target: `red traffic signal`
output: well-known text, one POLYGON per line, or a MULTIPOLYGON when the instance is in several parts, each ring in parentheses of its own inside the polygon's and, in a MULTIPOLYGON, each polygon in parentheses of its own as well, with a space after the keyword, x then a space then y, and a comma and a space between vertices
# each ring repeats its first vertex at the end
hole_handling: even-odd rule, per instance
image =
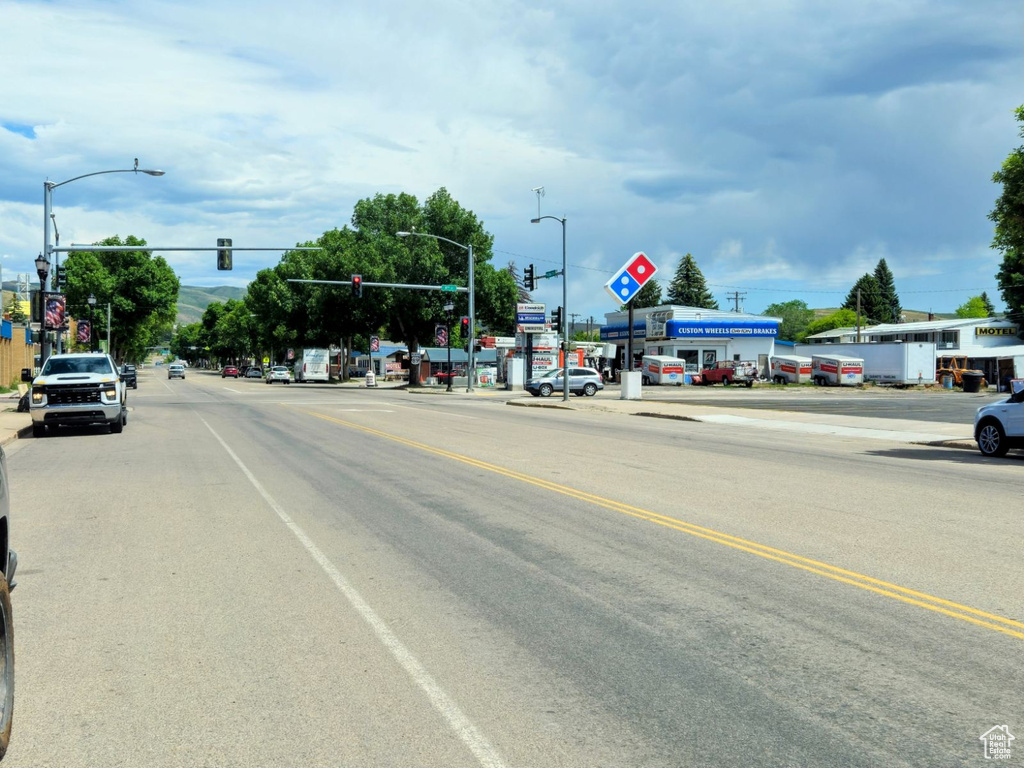
POLYGON ((352 295, 358 298, 362 297, 363 285, 361 275, 352 275, 351 280, 352 295))
POLYGON ((469 331, 470 323, 469 317, 463 316, 460 322, 461 334, 464 341, 468 339, 468 335, 469 331))

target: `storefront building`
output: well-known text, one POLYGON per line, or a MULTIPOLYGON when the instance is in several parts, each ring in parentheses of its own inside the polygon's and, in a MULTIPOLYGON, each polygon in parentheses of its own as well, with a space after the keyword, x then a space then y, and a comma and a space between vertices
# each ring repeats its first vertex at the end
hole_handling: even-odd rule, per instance
MULTIPOLYGON (((664 355, 679 358, 687 363, 701 367, 713 366, 718 360, 755 361, 763 372, 767 373, 781 319, 774 317, 674 305, 634 310, 634 366, 638 366, 643 355, 664 355)), ((627 310, 606 314, 606 324, 600 331, 601 341, 617 346, 616 369, 624 368, 625 354, 629 333, 627 310)))
MULTIPOLYGON (((1020 329, 1016 323, 1000 317, 924 321, 912 323, 876 325, 862 328, 860 334, 861 342, 931 342, 935 344, 937 361, 949 357, 967 358, 965 368, 982 370, 987 380, 993 384, 1002 380, 1013 367, 1014 358, 1024 359, 1024 347, 1019 336, 1020 329)), ((808 345, 856 342, 856 329, 837 329, 804 339, 808 345)), ((1011 375, 1018 375, 1019 371, 1012 369, 1011 375)))

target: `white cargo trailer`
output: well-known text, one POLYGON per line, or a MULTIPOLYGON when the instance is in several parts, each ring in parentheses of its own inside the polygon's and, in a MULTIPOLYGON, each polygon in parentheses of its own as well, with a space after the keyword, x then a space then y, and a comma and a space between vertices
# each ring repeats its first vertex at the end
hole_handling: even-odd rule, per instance
POLYGON ((819 385, 844 386, 854 386, 864 384, 864 363, 863 359, 845 356, 812 355, 812 381, 819 385))
POLYGON ((771 378, 773 382, 781 384, 797 383, 810 383, 812 375, 812 359, 808 357, 789 355, 787 356, 774 356, 771 361, 771 378))
POLYGON ((642 365, 642 383, 646 385, 652 384, 681 385, 688 382, 686 363, 681 359, 669 356, 655 355, 643 356, 642 365))
POLYGON ((934 342, 887 342, 885 343, 845 343, 841 345, 832 345, 825 349, 816 349, 813 354, 856 357, 863 360, 863 380, 885 385, 905 386, 910 385, 930 385, 936 383, 936 346, 934 342))
POLYGON ((304 348, 300 356, 295 359, 293 367, 293 375, 296 383, 307 382, 329 382, 329 351, 325 348, 304 348))

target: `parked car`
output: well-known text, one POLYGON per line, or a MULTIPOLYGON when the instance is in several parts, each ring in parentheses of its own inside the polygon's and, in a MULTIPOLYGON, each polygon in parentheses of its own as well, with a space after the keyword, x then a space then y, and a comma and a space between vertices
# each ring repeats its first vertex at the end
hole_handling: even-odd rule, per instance
POLYGON ((244 377, 247 378, 263 378, 263 374, 262 370, 258 367, 250 367, 245 370, 244 377))
MULTIPOLYGON (((569 367, 569 390, 576 396, 593 396, 604 387, 602 375, 595 369, 589 368, 569 367)), ((525 385, 525 389, 533 396, 548 397, 553 393, 563 391, 563 368, 552 369, 542 376, 528 380, 525 385)))
POLYGON ((974 422, 974 436, 980 451, 984 456, 999 457, 1003 456, 1012 448, 1024 448, 1024 379, 1010 379, 1010 395, 1007 399, 978 408, 974 422))
POLYGON ((120 376, 126 387, 130 387, 133 389, 137 389, 137 375, 136 366, 130 364, 126 364, 121 367, 120 376))
POLYGON ((30 410, 34 437, 44 437, 49 429, 64 425, 108 424, 112 433, 121 433, 127 420, 126 393, 127 387, 111 357, 101 353, 52 354, 34 379, 27 368, 22 374, 22 380, 31 382, 30 410))
POLYGON ((239 376, 239 369, 235 366, 225 366, 222 370, 222 379, 230 376, 237 379, 239 376))
POLYGON ((268 370, 265 380, 268 384, 278 381, 282 382, 285 384, 290 384, 291 378, 288 368, 284 366, 274 366, 268 370))
POLYGON ((0 740, 0 759, 6 753, 11 736, 14 699, 14 655, 12 610, 10 594, 16 585, 15 576, 18 562, 16 553, 10 546, 11 533, 9 508, 10 504, 6 459, 3 449, 0 447, 0 528, 4 533, 0 545, 0 567, 4 571, 0 576, 0 663, 3 667, 0 671, 0 740))
POLYGON ((700 373, 700 383, 705 386, 720 383, 728 386, 734 383, 743 384, 749 389, 758 378, 757 364, 752 361, 718 361, 713 365, 702 369, 700 373))
POLYGON ((181 364, 172 364, 168 366, 168 379, 177 378, 185 379, 185 367, 181 364))

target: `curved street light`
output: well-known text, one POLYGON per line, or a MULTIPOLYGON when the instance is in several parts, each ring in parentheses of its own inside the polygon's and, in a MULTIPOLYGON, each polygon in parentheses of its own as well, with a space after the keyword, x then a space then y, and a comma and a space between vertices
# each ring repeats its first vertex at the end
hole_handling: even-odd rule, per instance
POLYGON ((545 219, 557 220, 562 226, 562 258, 563 296, 562 314, 563 338, 562 346, 563 358, 563 401, 569 401, 569 361, 568 354, 569 350, 568 327, 567 284, 566 243, 566 218, 545 215, 530 219, 532 224, 536 224, 545 219))
MULTIPOLYGON (((44 247, 43 254, 49 262, 52 252, 52 247, 50 241, 50 228, 52 216, 52 191, 59 187, 81 179, 93 176, 115 173, 141 173, 151 176, 163 176, 165 171, 152 169, 142 169, 138 167, 138 159, 135 158, 134 167, 130 169, 116 169, 100 171, 84 174, 57 183, 49 181, 44 181, 44 247)), ((58 257, 53 253, 54 259, 53 264, 54 268, 45 280, 44 293, 52 292, 52 281, 50 276, 55 273, 59 263, 58 257)), ((45 363, 47 356, 47 345, 45 332, 43 330, 41 348, 41 363, 45 363)), ((57 353, 62 352, 62 339, 60 331, 57 331, 57 353)))
POLYGON ((468 363, 467 378, 467 392, 472 392, 472 379, 475 368, 475 314, 474 291, 474 261, 472 244, 465 245, 441 236, 425 233, 400 231, 395 234, 400 238, 413 237, 425 237, 445 242, 468 251, 468 289, 469 305, 468 309, 470 321, 469 326, 468 363))

